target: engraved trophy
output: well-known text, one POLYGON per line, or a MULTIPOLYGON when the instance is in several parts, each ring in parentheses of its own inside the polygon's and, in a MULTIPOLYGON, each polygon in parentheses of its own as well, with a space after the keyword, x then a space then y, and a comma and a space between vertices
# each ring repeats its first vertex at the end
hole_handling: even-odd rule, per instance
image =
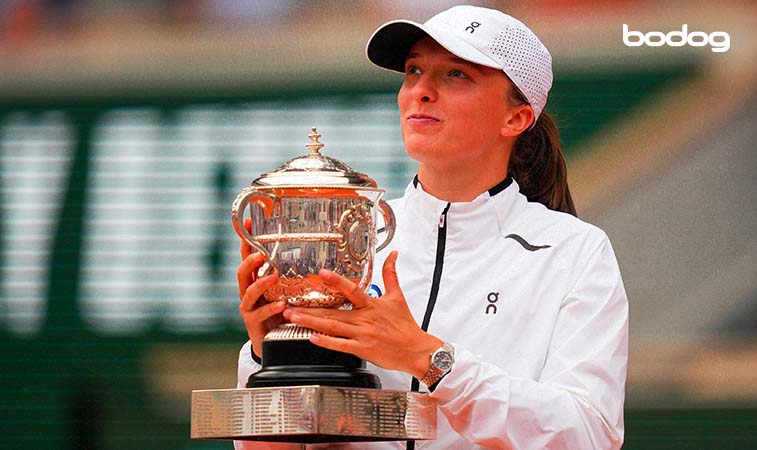
MULTIPOLYGON (((370 285, 374 253, 388 244, 393 237, 395 224, 393 211, 381 197, 385 191, 377 188, 376 182, 364 174, 354 171, 343 163, 319 153, 324 144, 318 141, 320 136, 313 128, 307 155, 290 160, 274 171, 262 175, 239 193, 232 205, 232 225, 241 238, 267 258, 257 275, 262 276, 272 272, 279 273, 279 283, 264 294, 264 301, 278 301, 301 307, 350 307, 342 294, 325 286, 318 273, 323 267, 349 279, 365 289, 370 285), (384 215, 386 236, 377 248, 375 223, 378 209, 384 215), (252 234, 244 226, 244 212, 249 208, 252 221, 252 234)), ((251 376, 247 387, 257 387, 312 384, 380 388, 379 378, 365 370, 365 363, 354 356, 317 347, 308 341, 313 330, 294 324, 284 324, 268 333, 263 341, 262 370, 251 376)))
MULTIPOLYGON (((352 355, 325 349, 310 343, 309 338, 315 331, 295 324, 285 323, 266 333, 263 343, 262 369, 250 376, 246 389, 205 390, 192 392, 192 438, 254 440, 307 443, 318 442, 376 441, 435 438, 437 408, 427 395, 415 392, 382 390, 379 378, 367 370, 365 361, 352 355)), ((391 241, 395 226, 394 214, 374 180, 339 161, 321 154, 320 134, 312 127, 306 155, 291 159, 275 170, 261 175, 239 193, 232 204, 232 223, 237 234, 267 259, 256 276, 278 273, 279 282, 265 293, 261 301, 279 301, 302 307, 351 308, 350 304, 342 294, 325 286, 318 270, 325 268, 353 281, 362 289, 367 289, 371 282, 374 255, 391 241), (376 229, 379 211, 383 217, 382 233, 376 229), (251 232, 244 227, 246 210, 251 220, 251 232), (384 235, 379 245, 377 234, 384 235)))

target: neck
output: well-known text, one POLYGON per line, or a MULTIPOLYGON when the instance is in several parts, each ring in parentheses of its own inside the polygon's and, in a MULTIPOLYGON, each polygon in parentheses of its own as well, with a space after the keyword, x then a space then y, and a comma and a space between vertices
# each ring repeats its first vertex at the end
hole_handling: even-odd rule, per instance
POLYGON ((459 167, 448 170, 440 170, 421 164, 418 171, 418 178, 424 190, 436 198, 449 202, 469 202, 496 185, 504 179, 507 173, 507 165, 499 169, 485 166, 483 162, 479 167, 474 167, 469 170, 459 167))

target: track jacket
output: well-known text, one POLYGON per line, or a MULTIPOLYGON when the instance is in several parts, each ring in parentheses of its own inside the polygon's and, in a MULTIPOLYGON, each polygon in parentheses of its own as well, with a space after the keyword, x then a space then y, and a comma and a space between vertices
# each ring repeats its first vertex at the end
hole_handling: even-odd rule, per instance
MULTIPOLYGON (((580 450, 621 448, 624 432, 623 411, 627 358, 628 305, 617 262, 605 232, 568 214, 553 212, 540 204, 527 202, 514 181, 509 178, 470 202, 448 204, 424 192, 416 178, 407 188, 403 197, 390 203, 397 217, 396 235, 390 245, 376 257, 372 291, 380 295, 385 290, 379 275, 384 259, 391 250, 398 249, 397 273, 402 290, 416 320, 425 330, 455 346, 454 368, 437 385, 431 396, 438 401, 437 440, 416 442, 416 449, 553 449, 580 450)), ((406 373, 384 370, 369 364, 369 369, 380 377, 383 389, 411 390, 411 377, 406 373)), ((252 360, 249 341, 241 350, 239 362, 239 387, 244 387, 249 375, 261 367, 252 360)), ((405 442, 310 445, 306 448, 405 449, 405 442)), ((290 444, 237 443, 237 449, 268 448, 296 449, 301 446, 290 444)))

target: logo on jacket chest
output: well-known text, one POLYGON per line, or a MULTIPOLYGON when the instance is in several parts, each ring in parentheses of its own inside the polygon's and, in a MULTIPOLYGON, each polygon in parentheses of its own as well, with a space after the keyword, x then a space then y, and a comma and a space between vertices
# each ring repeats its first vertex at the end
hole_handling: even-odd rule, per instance
POLYGON ((494 291, 488 293, 486 297, 487 302, 485 306, 485 314, 490 315, 488 314, 493 314, 493 315, 497 313, 497 303, 499 299, 499 291, 494 291))

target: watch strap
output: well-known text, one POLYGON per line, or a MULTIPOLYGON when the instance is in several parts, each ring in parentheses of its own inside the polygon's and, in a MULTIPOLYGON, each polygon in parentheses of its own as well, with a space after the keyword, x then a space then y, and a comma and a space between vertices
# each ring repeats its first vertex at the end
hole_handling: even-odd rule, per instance
POLYGON ((454 347, 445 341, 442 346, 430 354, 430 365, 428 370, 419 381, 430 388, 434 387, 443 377, 451 371, 453 364, 449 364, 449 366, 445 368, 441 368, 436 365, 434 360, 436 355, 441 352, 446 352, 454 364, 454 347))

